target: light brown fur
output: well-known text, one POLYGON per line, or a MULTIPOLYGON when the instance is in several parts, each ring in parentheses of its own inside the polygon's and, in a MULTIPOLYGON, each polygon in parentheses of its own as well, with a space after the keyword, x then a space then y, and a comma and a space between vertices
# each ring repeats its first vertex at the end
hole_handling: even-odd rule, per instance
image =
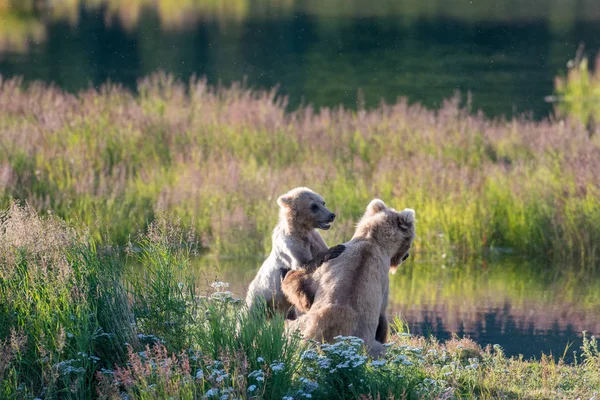
POLYGON ((386 311, 388 300, 390 267, 398 264, 407 255, 415 235, 414 224, 414 211, 409 209, 399 212, 387 207, 381 200, 376 199, 370 203, 351 240, 345 244, 346 250, 338 257, 328 262, 311 274, 304 271, 291 271, 283 282, 283 291, 293 305, 305 314, 292 321, 286 321, 287 330, 299 330, 305 338, 320 341, 331 342, 336 335, 361 337, 374 357, 386 352, 382 343, 387 335, 387 325, 386 311), (310 301, 314 295, 314 302, 310 301))
POLYGON ((273 232, 272 239, 273 246, 270 254, 261 267, 249 287, 246 299, 247 307, 251 309, 256 306, 256 302, 261 298, 265 300, 269 310, 287 311, 291 306, 281 291, 282 271, 292 270, 313 269, 321 263, 315 263, 316 257, 327 253, 328 248, 316 228, 328 230, 336 215, 325 207, 325 203, 320 195, 307 188, 300 187, 291 190, 278 198, 277 202, 280 208, 279 215, 279 221, 273 232))

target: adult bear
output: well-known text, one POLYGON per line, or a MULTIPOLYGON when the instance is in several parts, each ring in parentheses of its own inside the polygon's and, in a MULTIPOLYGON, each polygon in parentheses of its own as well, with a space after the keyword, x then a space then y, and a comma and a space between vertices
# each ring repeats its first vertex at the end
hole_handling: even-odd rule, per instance
POLYGON ((359 337, 363 339, 371 355, 378 356, 385 352, 384 344, 388 328, 386 312, 388 300, 390 267, 395 267, 406 258, 415 236, 415 212, 411 209, 406 209, 400 212, 386 206, 382 200, 374 199, 368 206, 364 215, 357 225, 356 231, 352 239, 343 245, 347 248, 340 256, 324 264, 312 274, 306 271, 291 271, 284 279, 282 289, 289 301, 300 311, 306 313, 293 320, 286 321, 286 328, 290 331, 299 330, 306 339, 329 342, 338 335, 359 337))

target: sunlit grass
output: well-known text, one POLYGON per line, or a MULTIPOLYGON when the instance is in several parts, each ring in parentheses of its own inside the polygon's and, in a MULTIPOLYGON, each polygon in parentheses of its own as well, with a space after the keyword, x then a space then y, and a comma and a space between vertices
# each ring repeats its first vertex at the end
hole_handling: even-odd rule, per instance
POLYGON ((583 57, 570 62, 569 69, 566 77, 557 77, 555 81, 556 91, 559 97, 559 100, 557 108, 560 113, 575 119, 587 126, 590 134, 598 136, 597 128, 600 120, 600 53, 595 62, 595 69, 593 70, 587 57, 583 57))
POLYGON ((306 108, 289 113, 273 92, 254 92, 238 86, 217 89, 195 80, 186 85, 158 73, 140 83, 137 96, 113 85, 72 95, 37 83, 24 88, 18 80, 2 81, 0 88, 0 183, 0 203, 7 205, 11 198, 27 201, 34 208, 89 227, 92 236, 100 242, 104 235, 124 244, 132 234, 152 221, 159 210, 168 210, 194 226, 204 249, 216 254, 239 255, 265 254, 270 249, 270 235, 277 218, 276 197, 294 186, 307 185, 321 194, 339 217, 326 238, 329 243, 346 241, 353 234, 353 227, 369 200, 378 196, 396 207, 413 207, 416 211, 419 225, 416 250, 457 255, 483 254, 494 247, 536 257, 566 259, 590 264, 600 255, 600 143, 581 127, 546 121, 491 120, 465 112, 453 99, 434 112, 401 102, 369 110, 322 109, 318 114, 306 108))

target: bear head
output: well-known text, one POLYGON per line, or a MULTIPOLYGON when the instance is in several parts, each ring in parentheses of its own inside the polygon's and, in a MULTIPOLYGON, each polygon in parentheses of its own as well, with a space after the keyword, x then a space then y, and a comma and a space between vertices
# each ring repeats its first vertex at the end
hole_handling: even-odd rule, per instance
POLYGON ((277 199, 277 202, 280 208, 280 220, 287 222, 289 228, 295 230, 306 231, 318 228, 324 230, 328 230, 335 218, 335 214, 325 207, 325 203, 322 197, 313 191, 305 187, 299 187, 291 190, 277 199))
POLYGON ((356 232, 354 238, 360 237, 373 239, 385 249, 386 249, 391 260, 389 265, 393 269, 408 257, 410 248, 415 236, 415 210, 407 208, 399 212, 392 208, 386 206, 384 202, 378 199, 374 199, 368 205, 365 213, 357 225, 356 232))

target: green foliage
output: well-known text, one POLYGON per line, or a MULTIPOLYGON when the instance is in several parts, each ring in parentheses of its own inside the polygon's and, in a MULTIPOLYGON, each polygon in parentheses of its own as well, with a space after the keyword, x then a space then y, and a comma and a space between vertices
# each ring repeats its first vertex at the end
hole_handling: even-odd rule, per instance
POLYGON ((119 360, 121 340, 130 338, 130 326, 124 323, 126 303, 114 304, 117 299, 125 300, 122 289, 112 272, 116 270, 117 259, 102 256, 98 254, 93 240, 67 227, 59 220, 52 218, 40 220, 32 209, 13 205, 0 214, 0 325, 0 337, 9 357, 2 358, 2 390, 15 398, 25 398, 45 392, 49 399, 59 395, 63 398, 83 398, 91 395, 93 373, 99 364, 98 354, 105 356, 104 362, 110 363, 119 360), (116 328, 113 333, 105 331, 100 323, 105 323, 105 328, 116 328))
POLYGON ((129 245, 137 264, 126 269, 118 253, 104 247, 100 249, 86 232, 71 228, 55 217, 40 218, 33 209, 13 204, 0 215, 0 398, 21 399, 145 399, 168 398, 186 399, 225 398, 280 399, 285 398, 348 399, 404 398, 408 399, 465 397, 470 398, 589 398, 598 394, 600 359, 596 338, 584 336, 581 356, 571 366, 544 356, 540 361, 507 358, 498 346, 482 349, 470 340, 456 338, 440 344, 435 338, 411 337, 400 317, 391 322, 395 330, 384 357, 378 360, 369 359, 361 340, 354 337, 339 337, 331 344, 303 343, 297 335, 285 331, 282 315, 267 319, 263 308, 252 314, 246 312, 240 300, 234 298, 225 282, 215 282, 204 296, 194 282, 190 257, 197 245, 192 235, 162 216, 129 245))
POLYGON ((575 61, 570 67, 566 78, 557 78, 555 81, 555 89, 560 98, 558 109, 559 113, 573 118, 588 126, 593 125, 595 134, 595 126, 600 120, 600 54, 596 61, 595 71, 590 70, 588 59, 584 57, 575 61))

